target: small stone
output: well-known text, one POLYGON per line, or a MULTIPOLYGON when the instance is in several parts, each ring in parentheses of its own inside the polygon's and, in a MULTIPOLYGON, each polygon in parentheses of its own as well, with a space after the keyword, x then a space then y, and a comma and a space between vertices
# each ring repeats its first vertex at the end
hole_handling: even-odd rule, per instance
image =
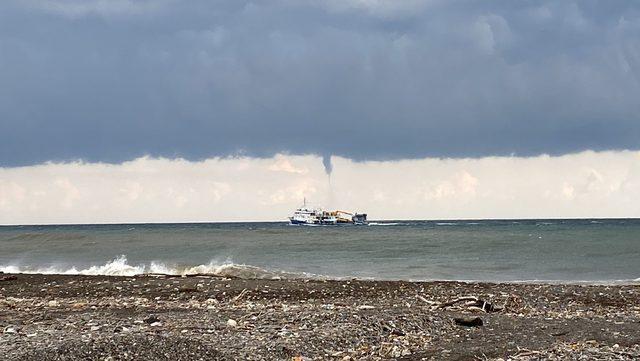
POLYGON ((84 302, 77 302, 78 303, 74 303, 72 306, 73 309, 78 309, 83 308, 88 304, 84 302))
POLYGON ((160 320, 156 315, 152 314, 143 320, 143 321, 148 324, 151 324, 159 322, 160 320))
POLYGON ((52 300, 48 302, 48 307, 55 307, 59 306, 59 303, 57 301, 53 300, 52 300))
POLYGON ((233 327, 237 327, 237 323, 236 321, 232 319, 228 319, 227 324, 228 326, 233 327))
POLYGON ((357 309, 362 310, 375 309, 375 307, 370 305, 362 305, 357 307, 359 308, 357 309))
POLYGON ((4 333, 10 334, 14 334, 18 332, 17 331, 14 327, 12 327, 9 326, 4 329, 4 333))

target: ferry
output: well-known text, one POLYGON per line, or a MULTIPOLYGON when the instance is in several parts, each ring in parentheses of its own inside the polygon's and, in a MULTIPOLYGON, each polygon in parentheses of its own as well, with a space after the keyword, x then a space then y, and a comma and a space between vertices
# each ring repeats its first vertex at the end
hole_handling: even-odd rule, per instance
POLYGON ((333 211, 326 211, 321 208, 316 207, 314 208, 307 206, 305 197, 303 205, 295 210, 293 216, 289 217, 290 224, 295 225, 337 225, 342 224, 361 225, 367 223, 367 214, 361 213, 353 213, 339 210, 333 211))

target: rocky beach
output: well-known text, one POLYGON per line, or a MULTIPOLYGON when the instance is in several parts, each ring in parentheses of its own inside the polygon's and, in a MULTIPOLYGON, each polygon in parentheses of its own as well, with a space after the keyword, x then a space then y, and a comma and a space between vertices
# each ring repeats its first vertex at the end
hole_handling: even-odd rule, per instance
POLYGON ((610 285, 424 282, 345 280, 265 280, 225 278, 205 275, 182 277, 151 275, 128 277, 22 274, 0 274, 0 352, 4 360, 356 360, 400 359, 409 360, 434 359, 466 360, 507 359, 600 359, 629 360, 640 358, 640 285, 610 285))

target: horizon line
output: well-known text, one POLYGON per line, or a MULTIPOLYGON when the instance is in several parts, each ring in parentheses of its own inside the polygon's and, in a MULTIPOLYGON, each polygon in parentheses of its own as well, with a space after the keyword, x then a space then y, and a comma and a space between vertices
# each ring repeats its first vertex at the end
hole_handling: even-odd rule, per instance
MULTIPOLYGON (((231 224, 254 223, 289 223, 285 220, 246 220, 244 221, 207 221, 163 222, 124 222, 126 223, 114 222, 84 223, 44 223, 22 224, 0 224, 0 227, 21 227, 54 226, 97 226, 120 225, 184 225, 207 224, 231 224)), ((367 222, 448 222, 471 221, 538 221, 551 220, 555 221, 572 220, 640 220, 640 216, 636 217, 562 217, 540 218, 458 218, 454 219, 450 218, 434 219, 375 219, 367 222)))

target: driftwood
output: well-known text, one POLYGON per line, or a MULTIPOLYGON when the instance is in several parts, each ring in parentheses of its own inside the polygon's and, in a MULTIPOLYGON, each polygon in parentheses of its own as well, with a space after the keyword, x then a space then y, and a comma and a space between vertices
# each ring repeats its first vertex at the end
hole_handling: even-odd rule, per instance
POLYGON ((513 358, 528 357, 536 355, 538 355, 542 352, 539 351, 523 349, 520 349, 520 352, 512 357, 515 357, 513 358))
POLYGON ((433 306, 438 303, 437 302, 428 300, 422 296, 420 295, 416 295, 417 299, 431 306, 433 306))
POLYGON ((463 297, 460 297, 450 301, 442 303, 437 307, 440 308, 444 308, 449 307, 457 303, 465 301, 472 301, 477 302, 479 298, 472 296, 467 296, 463 297))
POLYGON ((133 276, 141 278, 147 277, 168 278, 193 278, 220 279, 236 279, 240 277, 235 276, 222 276, 213 274, 205 273, 181 274, 176 274, 154 273, 144 273, 133 276))
POLYGON ((153 277, 158 278, 180 278, 183 276, 179 275, 175 275, 162 273, 144 273, 140 274, 134 275, 134 277, 139 278, 153 277))
POLYGON ((471 310, 475 310, 485 312, 487 313, 500 311, 501 309, 486 301, 478 298, 474 296, 466 296, 464 297, 460 297, 447 302, 442 303, 436 307, 439 308, 445 308, 450 307, 456 304, 461 302, 465 302, 463 306, 471 310))
POLYGON ((243 298, 248 291, 245 287, 238 295, 237 295, 233 298, 231 302, 234 303, 238 301, 243 298))

